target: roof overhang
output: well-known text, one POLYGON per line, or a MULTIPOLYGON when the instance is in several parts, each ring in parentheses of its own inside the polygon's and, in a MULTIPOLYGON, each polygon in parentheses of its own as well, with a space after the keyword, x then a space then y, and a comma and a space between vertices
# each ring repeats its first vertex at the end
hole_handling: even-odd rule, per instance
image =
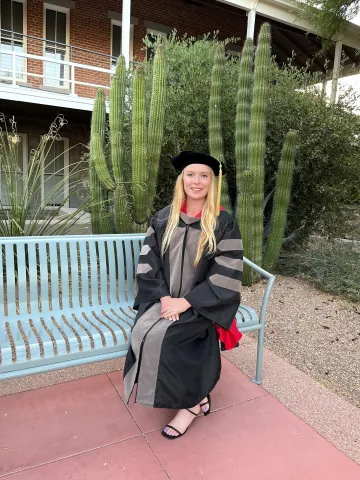
MULTIPOLYGON (((258 14, 262 16, 300 29, 311 33, 318 34, 309 21, 299 18, 299 6, 296 5, 299 1, 285 0, 217 0, 218 2, 230 5, 247 11, 255 9, 258 14)), ((347 21, 347 27, 342 37, 338 39, 342 41, 343 44, 356 49, 360 49, 360 26, 359 26, 347 21)))

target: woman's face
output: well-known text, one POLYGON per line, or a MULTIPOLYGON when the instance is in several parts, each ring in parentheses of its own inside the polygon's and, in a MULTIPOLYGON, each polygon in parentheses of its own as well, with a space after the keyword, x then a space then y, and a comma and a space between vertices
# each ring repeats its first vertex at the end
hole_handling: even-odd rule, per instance
POLYGON ((187 196, 195 200, 203 199, 207 196, 211 182, 210 167, 202 164, 193 164, 184 168, 183 175, 184 189, 187 196))

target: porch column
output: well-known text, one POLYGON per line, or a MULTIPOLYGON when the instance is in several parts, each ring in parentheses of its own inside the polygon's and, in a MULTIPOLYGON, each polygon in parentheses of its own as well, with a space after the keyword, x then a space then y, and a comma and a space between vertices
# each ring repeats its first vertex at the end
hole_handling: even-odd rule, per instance
POLYGON ((342 43, 340 40, 336 41, 335 50, 334 65, 332 75, 332 84, 331 89, 330 104, 334 104, 336 100, 337 91, 341 59, 342 47, 342 43))
POLYGON ((122 13, 122 28, 121 49, 121 53, 125 56, 126 67, 129 67, 130 57, 130 39, 131 17, 131 0, 123 0, 122 13))
POLYGON ((256 9, 254 8, 247 12, 247 38, 251 38, 253 41, 254 37, 255 20, 256 16, 256 9))

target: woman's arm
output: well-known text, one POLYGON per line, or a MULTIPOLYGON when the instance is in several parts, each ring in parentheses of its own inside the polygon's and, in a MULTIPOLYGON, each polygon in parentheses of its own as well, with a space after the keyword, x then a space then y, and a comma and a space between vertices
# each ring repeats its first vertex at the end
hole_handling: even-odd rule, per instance
POLYGON ((190 305, 204 317, 224 328, 229 329, 238 309, 240 302, 240 294, 243 264, 243 247, 239 229, 236 221, 231 219, 226 227, 223 235, 217 246, 216 254, 212 260, 211 266, 205 280, 193 288, 190 293, 185 296, 190 305))
POLYGON ((134 308, 137 309, 140 303, 145 303, 159 300, 163 297, 170 296, 169 288, 165 278, 160 255, 161 255, 161 246, 158 241, 156 233, 155 217, 153 217, 149 228, 140 254, 136 277, 138 292, 134 304, 134 308))

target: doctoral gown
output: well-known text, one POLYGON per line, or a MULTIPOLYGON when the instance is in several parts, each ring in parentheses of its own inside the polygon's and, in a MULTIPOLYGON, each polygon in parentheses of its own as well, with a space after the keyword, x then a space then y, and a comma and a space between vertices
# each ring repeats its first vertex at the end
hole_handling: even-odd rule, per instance
POLYGON ((243 263, 243 247, 237 222, 226 210, 222 210, 218 218, 215 233, 217 247, 215 254, 203 253, 198 265, 194 267, 198 241, 201 233, 200 219, 181 212, 178 226, 172 236, 168 250, 162 256, 161 245, 171 207, 167 207, 153 216, 140 254, 136 277, 138 290, 133 309, 138 310, 131 336, 131 343, 127 354, 124 371, 124 390, 126 402, 137 384, 135 401, 144 406, 175 409, 190 408, 199 403, 215 386, 220 377, 221 363, 219 344, 215 325, 229 331, 239 306, 243 263), (192 307, 181 314, 179 320, 174 322, 160 317, 161 307, 160 297, 184 297, 192 307))

